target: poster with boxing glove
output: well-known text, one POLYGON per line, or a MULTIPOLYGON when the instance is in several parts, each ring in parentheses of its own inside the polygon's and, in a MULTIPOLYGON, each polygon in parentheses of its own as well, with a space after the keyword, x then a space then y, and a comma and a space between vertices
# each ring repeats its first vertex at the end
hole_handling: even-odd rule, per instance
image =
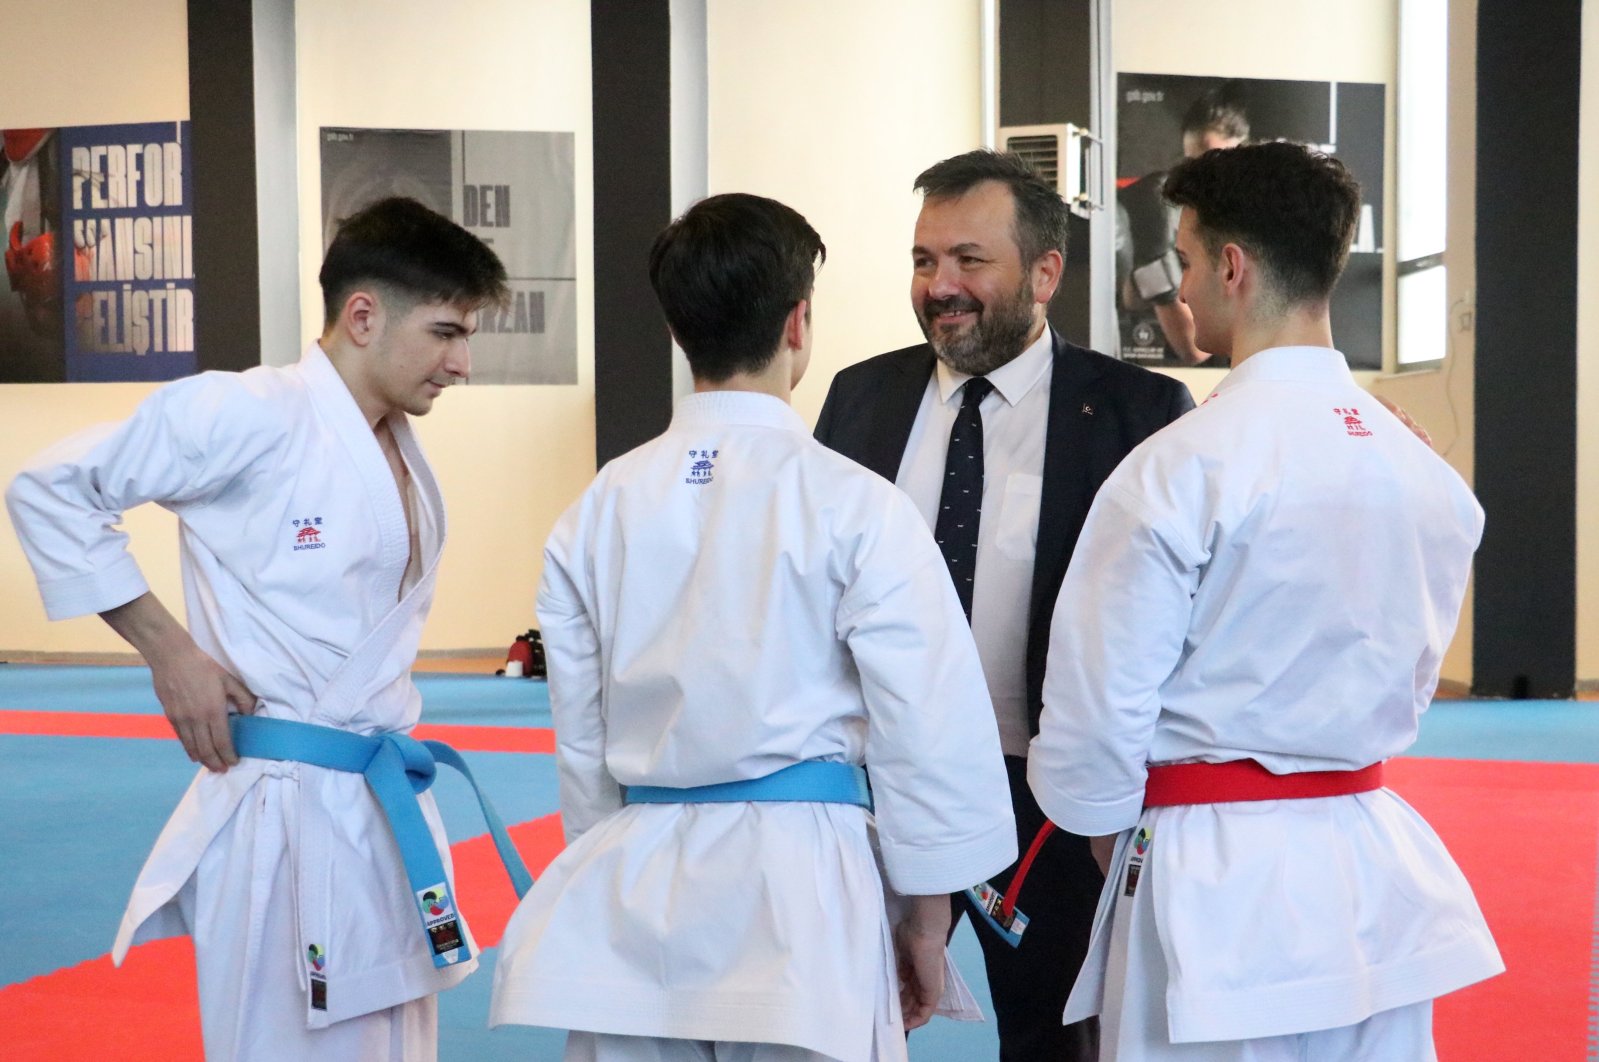
POLYGON ((0 235, 5 247, 6 282, 0 286, 0 383, 95 382, 174 379, 195 372, 190 151, 187 121, 0 130, 0 235))
POLYGON ((1383 363, 1383 316, 1385 85, 1377 84, 1120 73, 1117 81, 1116 194, 1116 308, 1120 336, 1119 355, 1125 360, 1160 366, 1200 365, 1226 367, 1216 356, 1195 344, 1191 317, 1178 298, 1179 271, 1174 250, 1177 212, 1162 200, 1161 187, 1170 168, 1186 157, 1240 144, 1284 140, 1303 144, 1338 157, 1362 185, 1362 215, 1347 266, 1332 297, 1331 312, 1335 339, 1353 369, 1380 370, 1383 363))

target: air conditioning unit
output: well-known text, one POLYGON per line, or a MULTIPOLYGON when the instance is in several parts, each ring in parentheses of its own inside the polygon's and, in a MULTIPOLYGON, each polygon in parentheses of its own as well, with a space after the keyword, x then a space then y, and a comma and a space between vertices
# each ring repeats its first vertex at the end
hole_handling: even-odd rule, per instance
POLYGON ((1000 127, 997 138, 1001 150, 1018 154, 1037 172, 1055 186, 1074 214, 1086 218, 1105 206, 1101 159, 1102 141, 1085 129, 1069 123, 1000 127))

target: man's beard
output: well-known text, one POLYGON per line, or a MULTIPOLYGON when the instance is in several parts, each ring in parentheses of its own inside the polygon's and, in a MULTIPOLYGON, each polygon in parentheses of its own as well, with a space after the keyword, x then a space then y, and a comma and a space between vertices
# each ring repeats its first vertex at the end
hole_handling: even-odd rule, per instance
POLYGON ((1025 278, 1011 298, 989 302, 986 306, 966 296, 954 296, 944 299, 927 299, 918 309, 917 316, 922 329, 938 358, 957 371, 972 376, 986 375, 1011 361, 1024 350, 1033 325, 1034 290, 1030 278, 1025 278), (948 334, 937 328, 937 314, 948 311, 974 311, 978 313, 977 321, 964 332, 948 334))

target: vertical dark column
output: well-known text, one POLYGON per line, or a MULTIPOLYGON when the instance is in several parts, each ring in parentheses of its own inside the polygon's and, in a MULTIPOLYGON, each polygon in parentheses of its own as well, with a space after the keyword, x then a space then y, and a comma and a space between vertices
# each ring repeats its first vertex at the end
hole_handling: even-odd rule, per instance
MULTIPOLYGON (((1091 0, 1000 0, 998 11, 998 125, 1003 126, 1070 123, 1089 129, 1095 129, 1092 101, 1096 70, 1093 60, 1094 26, 1091 0)), ((1072 341, 1090 347, 1090 278, 1092 262, 1089 221, 1072 215, 1069 225, 1067 260, 1059 291, 1050 307, 1049 317, 1056 330, 1072 341)))
POLYGON ((597 462, 601 464, 662 432, 669 423, 672 405, 672 346, 648 281, 647 256, 652 240, 671 217, 670 13, 668 0, 592 0, 591 9, 593 103, 595 369, 597 462))
POLYGON ((1474 693, 1522 698, 1571 696, 1575 683, 1576 510, 1578 109, 1574 97, 1580 80, 1581 0, 1543 0, 1534 11, 1519 0, 1481 0, 1478 8, 1476 214, 1476 491, 1488 515, 1484 539, 1477 557, 1474 614, 1474 693))
POLYGON ((255 116, 252 12, 251 0, 187 0, 193 191, 193 258, 195 278, 195 345, 200 369, 244 369, 261 363, 257 221, 255 116))

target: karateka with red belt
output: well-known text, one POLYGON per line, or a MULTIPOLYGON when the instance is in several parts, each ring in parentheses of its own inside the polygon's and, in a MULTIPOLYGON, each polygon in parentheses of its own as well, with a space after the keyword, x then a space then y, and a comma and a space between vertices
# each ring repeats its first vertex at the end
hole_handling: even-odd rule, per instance
POLYGON ((1382 783, 1382 763, 1412 744, 1455 627, 1484 516, 1466 483, 1399 420, 1356 386, 1332 339, 1327 307, 1359 215, 1359 187, 1336 160, 1284 143, 1212 151, 1175 168, 1164 194, 1182 208, 1177 246, 1201 347, 1231 356, 1234 368, 1204 404, 1134 449, 1098 492, 1059 595, 1053 622, 1041 728, 1031 747, 1028 779, 1041 807, 1061 828, 1092 837, 1107 874, 1089 957, 1066 1008, 1065 1022, 1100 1014, 1103 1058, 1146 1061, 1432 1060, 1431 999, 1501 972, 1503 964, 1466 881, 1429 825, 1382 783))

